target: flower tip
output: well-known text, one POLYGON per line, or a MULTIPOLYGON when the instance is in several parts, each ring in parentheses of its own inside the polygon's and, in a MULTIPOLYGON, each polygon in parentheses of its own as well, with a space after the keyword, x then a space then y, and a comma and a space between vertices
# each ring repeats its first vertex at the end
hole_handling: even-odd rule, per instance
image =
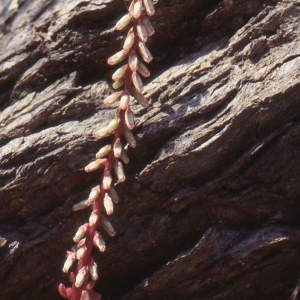
POLYGON ((117 30, 121 30, 128 25, 131 21, 131 16, 129 13, 127 14, 120 19, 116 24, 116 26, 115 26, 117 30))
POLYGON ((113 203, 111 198, 106 192, 105 194, 104 200, 103 202, 105 210, 107 215, 112 215, 113 213, 113 203))
POLYGON ((124 136, 130 147, 135 148, 136 146, 136 141, 131 131, 127 129, 125 129, 124 134, 124 136))
POLYGON ((112 87, 115 89, 117 89, 123 85, 125 84, 123 83, 125 83, 123 79, 121 79, 116 81, 112 84, 112 87))
POLYGON ((122 176, 124 177, 121 177, 117 180, 122 183, 123 182, 125 182, 126 178, 126 176, 122 176))
POLYGON ((92 226, 96 224, 98 222, 99 218, 98 211, 96 210, 92 212, 89 219, 89 224, 92 226))
POLYGON ((76 277, 75 286, 77 287, 81 287, 83 284, 85 280, 87 273, 85 265, 84 267, 83 267, 79 270, 77 275, 76 277))
POLYGON ((104 240, 102 236, 97 232, 96 231, 93 238, 93 242, 95 246, 99 248, 100 252, 104 252, 106 249, 105 241, 104 240))
POLYGON ((148 10, 147 13, 149 16, 153 16, 155 13, 155 9, 153 8, 152 10, 148 10))
POLYGON ((68 272, 72 265, 75 260, 75 253, 71 252, 70 251, 70 255, 69 253, 65 262, 62 270, 64 273, 68 273, 68 272))
POLYGON ((109 151, 111 150, 111 146, 109 145, 107 145, 103 147, 97 152, 96 156, 97 160, 98 158, 102 158, 108 155, 109 151))
POLYGON ((132 81, 134 86, 137 92, 142 93, 144 86, 143 88, 143 84, 141 78, 137 73, 137 72, 134 71, 132 74, 132 81))
POLYGON ((149 16, 153 16, 155 13, 155 9, 153 3, 153 1, 151 0, 143 0, 146 11, 149 16))
MULTIPOLYGON (((108 194, 111 198, 114 203, 118 203, 119 201, 119 197, 116 191, 112 186, 108 191, 108 194)), ((122 151, 122 153, 124 152, 126 151, 122 151)))
POLYGON ((108 58, 107 63, 110 65, 114 65, 124 60, 126 56, 126 55, 125 51, 122 50, 118 52, 112 56, 108 58))
POLYGON ((116 235, 116 232, 112 226, 112 225, 107 218, 104 217, 103 220, 103 227, 108 234, 112 237, 116 235))
POLYGON ((108 159, 96 159, 96 160, 92 162, 85 167, 85 172, 91 172, 104 167, 107 160, 108 159))
POLYGON ((105 137, 109 135, 110 134, 107 129, 108 128, 103 127, 105 128, 101 128, 100 130, 93 134, 93 137, 97 138, 95 139, 100 139, 105 137))
POLYGON ((94 275, 93 274, 92 279, 96 281, 98 279, 98 275, 94 275))
POLYGON ((88 224, 87 223, 79 227, 74 237, 73 238, 74 242, 78 243, 84 236, 88 228, 88 224))
POLYGON ((105 106, 107 106, 111 104, 112 104, 118 100, 121 95, 121 93, 115 93, 111 95, 106 98, 103 102, 105 106))
POLYGON ((140 17, 142 13, 142 5, 141 1, 136 1, 133 7, 133 11, 132 14, 135 19, 141 18, 140 17))
POLYGON ((72 206, 72 210, 75 211, 83 210, 83 209, 87 208, 86 201, 87 200, 84 200, 72 206))
POLYGON ((91 276, 92 280, 94 280, 94 281, 98 279, 98 277, 97 264, 93 261, 95 260, 91 259, 88 266, 89 272, 91 276))

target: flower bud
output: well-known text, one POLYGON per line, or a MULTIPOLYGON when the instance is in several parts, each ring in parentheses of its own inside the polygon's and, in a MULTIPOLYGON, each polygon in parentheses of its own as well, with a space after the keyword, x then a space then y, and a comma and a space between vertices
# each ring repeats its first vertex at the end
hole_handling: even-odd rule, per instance
POLYGON ((85 203, 89 206, 89 205, 93 204, 94 201, 99 197, 100 191, 100 187, 99 185, 93 188, 92 189, 90 193, 88 198, 85 203))
POLYGON ((84 267, 83 267, 79 270, 77 275, 76 277, 75 286, 77 287, 81 287, 83 284, 86 278, 87 272, 85 265, 84 267))
POLYGON ((129 66, 132 71, 136 71, 138 67, 138 58, 135 52, 133 50, 132 53, 130 55, 128 60, 129 66))
POLYGON ((120 138, 117 138, 114 144, 113 149, 114 153, 114 157, 118 158, 119 157, 120 157, 122 149, 122 142, 121 144, 120 138))
POLYGON ((86 239, 84 238, 82 239, 70 249, 75 252, 79 249, 83 247, 86 241, 86 239))
POLYGON ((129 159, 126 151, 123 149, 121 153, 120 159, 126 164, 130 163, 129 162, 129 159))
POLYGON ((96 231, 93 238, 94 245, 99 248, 100 252, 104 252, 106 249, 105 242, 101 234, 97 231, 96 231))
POLYGON ((129 129, 125 129, 124 132, 124 136, 130 147, 134 148, 135 146, 136 148, 136 142, 134 137, 132 133, 129 129))
POLYGON ((137 32, 140 40, 145 43, 147 40, 148 36, 146 30, 146 29, 143 22, 140 19, 137 23, 137 32))
POLYGON ((73 204, 72 210, 75 211, 83 210, 83 209, 87 208, 86 201, 87 200, 82 200, 84 201, 81 201, 78 203, 74 205, 73 204))
POLYGON ((94 135, 95 137, 99 139, 108 136, 110 134, 118 127, 120 119, 118 118, 114 118, 114 119, 110 121, 108 125, 102 128, 97 132, 94 135))
POLYGON ((112 215, 113 213, 113 205, 112 200, 108 194, 106 192, 104 199, 104 207, 107 215, 112 215))
POLYGON ((67 257, 66 262, 65 260, 64 266, 62 270, 64 273, 68 273, 68 272, 76 258, 76 256, 74 252, 69 252, 69 255, 67 257))
POLYGON ((123 79, 128 68, 128 64, 125 65, 116 70, 112 76, 112 79, 115 81, 119 81, 117 80, 123 79))
POLYGON ((123 86, 125 82, 124 79, 122 79, 115 81, 112 85, 112 86, 114 89, 118 89, 119 87, 123 86))
POLYGON ((134 127, 134 115, 129 106, 128 106, 125 112, 125 122, 127 126, 128 129, 132 130, 134 127))
POLYGON ((97 264, 93 261, 95 260, 91 259, 88 265, 88 269, 91 276, 92 280, 96 280, 98 279, 97 264))
POLYGON ((114 65, 122 61, 126 58, 126 53, 122 50, 118 52, 109 58, 108 59, 107 63, 110 65, 114 65))
POLYGON ((153 35, 155 32, 154 28, 153 28, 151 23, 147 17, 145 17, 147 16, 143 17, 142 21, 145 27, 147 34, 149 37, 153 35))
POLYGON ((110 121, 107 126, 104 127, 97 131, 94 135, 97 139, 100 139, 109 135, 113 132, 115 131, 119 124, 120 120, 119 118, 115 118, 110 121))
POLYGON ((139 0, 137 0, 134 5, 132 14, 135 19, 136 19, 140 18, 142 11, 142 2, 139 0))
POLYGON ((108 128, 104 127, 102 128, 95 133, 94 136, 95 138, 100 139, 109 135, 111 133, 106 129, 108 128))
POLYGON ((124 93, 121 98, 120 101, 119 108, 122 110, 126 110, 127 106, 128 106, 130 97, 128 93, 124 93))
MULTIPOLYGON (((116 191, 112 186, 108 191, 108 194, 111 198, 114 203, 118 203, 119 201, 119 197, 116 191)), ((124 150, 121 152, 125 152, 124 150)))
POLYGON ((137 71, 144 77, 148 77, 150 76, 150 72, 146 66, 141 62, 139 62, 138 65, 138 67, 137 71))
POLYGON ((89 221, 89 225, 93 226, 94 225, 98 222, 99 218, 98 211, 93 211, 90 216, 89 221))
POLYGON ((80 241, 84 236, 88 228, 88 223, 85 224, 79 227, 73 239, 76 243, 80 241))
POLYGON ((107 191, 108 190, 110 189, 112 181, 112 179, 111 175, 106 175, 103 177, 103 181, 102 183, 103 189, 107 191))
POLYGON ((119 99, 122 93, 123 92, 119 92, 115 93, 106 98, 103 103, 107 106, 114 103, 115 102, 119 99))
POLYGON ((132 47, 134 43, 135 39, 135 37, 133 33, 131 33, 126 37, 123 47, 123 49, 127 54, 128 52, 132 47))
POLYGON ((103 147, 97 152, 96 157, 97 158, 102 158, 108 155, 108 154, 111 149, 111 145, 107 145, 103 147))
POLYGON ((121 30, 128 25, 131 21, 131 16, 129 13, 127 14, 120 19, 116 24, 116 26, 115 26, 117 30, 121 30))
POLYGON ((115 173, 117 177, 119 182, 124 182, 126 178, 124 172, 123 166, 121 162, 118 162, 117 159, 113 166, 114 170, 115 173))
POLYGON ((142 57, 144 61, 148 63, 152 61, 153 58, 150 52, 146 46, 143 42, 139 41, 138 45, 138 49, 140 54, 142 57))
POLYGON ((139 104, 146 108, 149 106, 149 102, 148 101, 143 95, 144 94, 139 93, 136 91, 134 91, 133 94, 134 98, 136 99, 139 104))
POLYGON ((88 172, 94 171, 96 170, 104 167, 107 160, 106 158, 104 159, 97 159, 85 167, 85 171, 88 172))
POLYGON ((117 127, 118 127, 120 120, 119 118, 114 118, 116 119, 111 120, 107 126, 107 128, 110 133, 114 132, 117 127))
POLYGON ((149 16, 153 16, 155 14, 155 10, 152 0, 143 0, 146 11, 149 16))
POLYGON ((137 91, 141 93, 142 92, 144 87, 143 88, 143 84, 140 76, 137 72, 133 72, 132 75, 132 80, 133 84, 135 87, 137 91))
POLYGON ((76 252, 76 259, 81 260, 79 259, 83 259, 84 255, 85 256, 87 249, 86 247, 83 247, 79 248, 76 252))
POLYGON ((108 234, 112 237, 116 235, 116 233, 113 227, 112 226, 112 225, 107 218, 103 217, 103 227, 108 234))
POLYGON ((93 238, 93 242, 95 246, 99 248, 100 252, 104 252, 106 249, 106 248, 105 242, 102 236, 96 231, 93 238))

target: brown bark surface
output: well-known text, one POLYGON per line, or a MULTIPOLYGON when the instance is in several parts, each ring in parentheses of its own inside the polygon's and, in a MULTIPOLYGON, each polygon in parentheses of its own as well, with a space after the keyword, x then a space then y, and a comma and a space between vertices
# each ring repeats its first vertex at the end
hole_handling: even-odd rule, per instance
MULTIPOLYGON (((118 235, 112 239, 104 233, 108 251, 100 254, 95 250, 94 256, 99 268, 99 279, 95 289, 103 295, 103 299, 194 299, 250 299, 289 299, 300 276, 300 199, 300 4, 298 0, 268 1, 242 0, 205 1, 199 0, 159 0, 156 5, 157 14, 152 18, 156 33, 148 44, 154 57, 151 67, 152 76, 145 89, 145 95, 152 101, 148 109, 135 105, 137 147, 129 150, 130 163, 125 166, 126 182, 117 186, 121 199, 110 219, 118 235)), ((72 205, 84 199, 99 180, 101 172, 86 174, 83 169, 93 158, 98 149, 111 139, 95 141, 93 133, 106 124, 114 113, 114 108, 104 108, 103 99, 111 93, 111 74, 116 69, 107 66, 106 59, 121 48, 126 31, 118 32, 113 28, 116 22, 126 11, 126 2, 119 0, 1 0, 0 15, 0 298, 4 300, 21 299, 61 299, 57 291, 59 282, 69 285, 68 276, 61 271, 66 251, 72 247, 74 232, 88 219, 89 211, 72 212, 72 205)))

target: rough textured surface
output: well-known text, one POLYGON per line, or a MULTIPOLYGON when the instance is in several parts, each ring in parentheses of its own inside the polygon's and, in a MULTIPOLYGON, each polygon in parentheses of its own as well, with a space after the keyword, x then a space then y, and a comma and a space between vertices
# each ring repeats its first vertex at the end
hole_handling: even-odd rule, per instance
MULTIPOLYGON (((135 132, 139 146, 129 151, 131 162, 126 167, 127 181, 117 188, 123 200, 115 207, 115 214, 110 219, 118 233, 115 238, 105 237, 109 249, 103 254, 94 252, 101 273, 96 289, 107 299, 286 299, 290 297, 300 275, 300 187, 299 183, 300 163, 300 1, 271 1, 237 0, 209 1, 159 0, 153 22, 157 32, 148 45, 156 59, 152 64, 152 81, 145 87, 152 104, 147 110, 136 105, 137 125, 135 132)), ((87 220, 88 212, 71 212, 72 204, 85 198, 101 173, 86 174, 83 169, 107 140, 95 142, 91 134, 105 124, 114 111, 103 106, 102 101, 110 92, 110 76, 113 69, 106 66, 106 59, 120 48, 123 39, 113 28, 116 21, 126 10, 122 0, 66 0, 26 0, 22 1, 2 0, 0 11, 0 271, 1 299, 60 299, 57 290, 58 282, 68 283, 67 276, 61 272, 65 252, 72 246, 72 238, 78 226, 87 220)))

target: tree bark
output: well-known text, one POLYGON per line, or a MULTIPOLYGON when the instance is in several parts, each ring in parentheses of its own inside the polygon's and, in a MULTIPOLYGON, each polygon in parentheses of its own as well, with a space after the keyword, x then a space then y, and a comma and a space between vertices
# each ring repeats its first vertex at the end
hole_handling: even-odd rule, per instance
MULTIPOLYGON (((300 277, 300 187, 299 183, 300 163, 300 6, 297 0, 270 1, 238 0, 211 1, 205 0, 159 0, 156 5, 156 14, 152 19, 156 33, 148 45, 155 59, 150 66, 152 76, 145 89, 145 95, 152 102, 148 109, 135 105, 137 147, 128 151, 130 163, 124 168, 128 179, 117 187, 121 200, 110 220, 117 232, 117 237, 111 238, 104 234, 108 250, 104 253, 93 253, 99 269, 99 279, 95 289, 106 299, 289 299, 300 277)), ((85 173, 84 168, 93 158, 98 149, 110 141, 109 137, 99 141, 94 140, 93 133, 105 125, 114 113, 115 107, 107 108, 101 103, 111 92, 111 74, 115 69, 107 66, 106 59, 121 48, 126 31, 118 32, 113 28, 116 22, 126 11, 126 2, 119 0, 25 0, 21 1, 3 0, 0 12, 0 272, 1 299, 61 299, 57 290, 59 282, 69 285, 68 276, 61 271, 65 258, 65 251, 73 247, 72 239, 78 227, 88 220, 89 211, 72 212, 72 205, 86 198, 90 190, 99 180, 101 172, 85 173)))

